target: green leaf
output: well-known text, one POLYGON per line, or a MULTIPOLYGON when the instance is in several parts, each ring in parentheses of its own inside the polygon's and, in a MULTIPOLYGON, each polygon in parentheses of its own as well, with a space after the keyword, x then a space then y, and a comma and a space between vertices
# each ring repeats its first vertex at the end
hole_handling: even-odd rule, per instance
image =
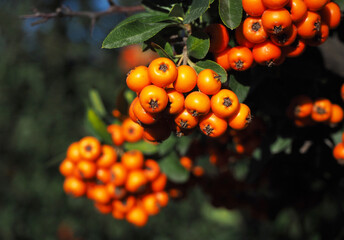
POLYGON ((246 86, 239 82, 233 74, 231 74, 229 80, 229 86, 235 93, 238 96, 239 102, 243 102, 246 98, 250 89, 250 87, 248 86, 246 86))
POLYGON ((334 0, 333 2, 337 3, 341 10, 342 12, 344 8, 344 0, 334 0))
POLYGON ((205 218, 218 224, 229 227, 238 228, 240 227, 243 222, 243 219, 241 214, 239 210, 229 210, 223 207, 215 207, 205 201, 201 208, 201 213, 204 217, 205 218))
POLYGON ((152 41, 151 45, 158 54, 161 57, 165 57, 170 59, 173 60, 172 56, 173 54, 173 50, 171 45, 167 42, 166 43, 165 48, 164 48, 157 44, 153 42, 152 41), (170 53, 172 49, 172 54, 169 54, 169 51, 170 53), (166 51, 165 49, 166 47, 166 51))
POLYGON ((336 145, 340 143, 341 142, 342 142, 343 129, 339 129, 338 131, 331 134, 331 137, 333 141, 336 145))
POLYGON ((292 141, 292 139, 290 138, 283 138, 279 136, 276 140, 275 142, 270 145, 270 150, 272 154, 275 154, 280 152, 283 151, 287 150, 287 148, 291 147, 292 141))
POLYGON ((133 22, 138 20, 142 22, 143 23, 145 22, 150 23, 154 23, 168 20, 169 19, 170 19, 168 14, 157 11, 152 11, 148 12, 144 12, 135 14, 125 19, 116 26, 117 27, 128 24, 128 23, 133 22))
POLYGON ((158 146, 144 141, 137 141, 139 142, 131 143, 127 142, 124 144, 124 148, 126 151, 133 150, 140 150, 143 154, 148 155, 152 155, 157 153, 158 151, 158 146))
POLYGON ((219 0, 219 14, 222 21, 227 27, 233 30, 239 26, 242 19, 242 11, 243 13, 242 5, 242 1, 238 0, 219 0))
POLYGON ((136 95, 133 91, 127 89, 127 90, 124 91, 124 98, 126 99, 127 103, 131 104, 131 102, 135 99, 136 95))
POLYGON ((176 148, 180 155, 182 156, 186 154, 189 148, 189 147, 192 142, 194 138, 193 134, 188 136, 184 136, 179 138, 177 142, 176 148))
POLYGON ((179 4, 175 4, 172 8, 169 14, 170 17, 177 17, 184 18, 184 11, 181 5, 179 4))
POLYGON ((172 151, 174 148, 177 142, 177 138, 175 136, 171 135, 168 139, 164 141, 160 144, 159 145, 159 153, 160 155, 164 155, 172 151))
POLYGON ((217 73, 220 77, 221 82, 223 83, 227 81, 227 73, 224 68, 223 69, 220 65, 213 61, 209 60, 203 60, 205 61, 200 61, 198 62, 193 66, 197 73, 198 73, 204 70, 205 69, 211 69, 217 73))
POLYGON ((189 36, 187 40, 187 46, 188 54, 193 57, 199 59, 201 59, 205 57, 208 52, 210 45, 210 41, 209 36, 205 33, 200 31, 198 32, 193 32, 192 35, 189 36))
POLYGON ((161 171, 165 173, 169 180, 176 183, 182 183, 187 181, 189 177, 189 171, 188 171, 181 165, 178 157, 176 153, 174 152, 173 152, 161 160, 159 162, 159 166, 160 164, 161 171))
POLYGON ((89 108, 87 110, 87 121, 89 125, 97 136, 104 142, 109 145, 113 143, 112 142, 111 136, 107 130, 107 126, 96 113, 93 109, 89 108))
POLYGON ((106 110, 104 106, 103 102, 98 91, 94 89, 93 89, 89 91, 89 96, 92 107, 96 112, 99 116, 104 117, 106 116, 106 110))
POLYGON ((191 5, 187 12, 183 22, 185 24, 187 24, 195 20, 203 15, 209 7, 210 6, 209 1, 210 0, 193 0, 191 5))
POLYGON ((110 33, 105 39, 101 48, 105 48, 109 49, 113 48, 117 48, 129 45, 141 43, 147 40, 155 35, 163 29, 168 26, 172 25, 174 23, 145 23, 138 20, 134 20, 133 22, 129 22, 125 24, 118 26, 110 32, 110 33))

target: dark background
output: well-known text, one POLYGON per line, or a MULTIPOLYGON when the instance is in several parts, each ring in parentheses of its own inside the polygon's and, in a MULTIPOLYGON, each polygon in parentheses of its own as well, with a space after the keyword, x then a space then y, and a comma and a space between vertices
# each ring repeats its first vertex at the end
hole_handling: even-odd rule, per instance
MULTIPOLYGON (((152 239, 156 240, 173 239, 302 239, 302 234, 297 212, 291 208, 285 208, 272 220, 249 217, 238 210, 229 210, 213 207, 205 194, 197 187, 192 189, 186 198, 176 202, 171 201, 168 206, 159 215, 152 217, 144 228, 139 229, 123 221, 114 220, 110 215, 106 216, 98 213, 88 199, 75 199, 65 194, 62 189, 63 178, 58 171, 59 163, 63 160, 68 145, 89 134, 84 128, 85 101, 91 88, 96 88, 101 95, 108 111, 114 108, 117 94, 124 85, 125 74, 120 71, 117 61, 119 50, 101 50, 101 44, 107 33, 126 15, 118 14, 100 19, 96 24, 92 37, 89 30, 90 24, 88 19, 56 19, 36 26, 29 25, 35 20, 22 20, 17 16, 31 13, 33 7, 46 12, 51 12, 63 3, 75 10, 91 10, 98 11, 108 8, 107 1, 103 0, 84 1, 72 0, 65 1, 3 0, 0 4, 0 165, 0 239, 152 239)), ((324 59, 325 66, 343 77, 344 73, 343 63, 344 49, 335 36, 321 47, 324 59)), ((343 203, 334 206, 332 200, 318 205, 312 216, 330 223, 339 217, 335 214, 339 207, 343 209, 343 203)), ((309 239, 322 239, 312 224, 309 239)), ((335 239, 343 239, 343 231, 335 239)))

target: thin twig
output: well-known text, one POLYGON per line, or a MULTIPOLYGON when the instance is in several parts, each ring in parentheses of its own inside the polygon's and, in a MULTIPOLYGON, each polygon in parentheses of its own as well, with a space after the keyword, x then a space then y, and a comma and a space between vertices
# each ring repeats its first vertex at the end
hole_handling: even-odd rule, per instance
POLYGON ((140 5, 136 6, 118 6, 114 4, 111 0, 109 0, 110 6, 107 10, 95 12, 89 11, 74 11, 69 8, 65 6, 56 9, 55 12, 47 13, 40 12, 36 10, 35 9, 34 14, 23 15, 19 18, 26 19, 33 19, 38 18, 40 19, 36 21, 31 24, 31 25, 35 25, 46 22, 47 21, 54 18, 67 17, 81 17, 90 18, 93 25, 98 18, 102 17, 116 13, 126 13, 142 11, 144 10, 144 7, 140 5))

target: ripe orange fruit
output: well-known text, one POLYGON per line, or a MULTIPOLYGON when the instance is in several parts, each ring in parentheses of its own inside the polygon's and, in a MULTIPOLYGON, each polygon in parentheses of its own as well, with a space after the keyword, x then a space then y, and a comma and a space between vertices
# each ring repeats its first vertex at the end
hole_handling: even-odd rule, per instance
POLYGON ((151 194, 144 195, 142 199, 142 206, 146 213, 148 213, 148 215, 155 215, 159 213, 160 212, 160 208, 158 200, 155 194, 151 193, 151 194))
POLYGON ((116 163, 117 158, 117 154, 114 148, 108 145, 103 145, 102 148, 102 152, 100 156, 97 160, 96 163, 98 167, 102 167, 107 168, 111 166, 115 161, 116 163))
POLYGON ((111 203, 108 203, 104 204, 99 202, 95 202, 94 205, 97 210, 101 213, 103 214, 107 214, 112 212, 113 208, 111 203))
POLYGON ((138 150, 131 150, 124 153, 121 158, 121 162, 126 169, 130 171, 131 170, 140 169, 143 167, 144 161, 144 156, 142 152, 138 150))
POLYGON ((241 130, 247 127, 248 125, 251 121, 252 120, 251 113, 250 109, 246 104, 240 103, 240 108, 238 112, 235 116, 230 117, 228 121, 230 127, 236 130, 241 130))
POLYGON ((143 227, 147 223, 148 219, 148 215, 143 208, 144 207, 138 206, 136 206, 129 211, 126 216, 126 220, 130 223, 131 223, 139 227, 143 227))
POLYGON ((296 38, 294 42, 290 45, 284 48, 283 47, 283 51, 286 57, 296 57, 301 55, 304 51, 306 47, 305 40, 297 38, 296 38))
POLYGON ((322 9, 326 4, 327 2, 328 4, 328 0, 304 0, 305 3, 309 11, 318 11, 322 9))
POLYGON ((293 22, 298 22, 302 20, 302 19, 306 17, 307 13, 307 7, 303 0, 290 0, 287 6, 288 6, 290 10, 290 14, 293 22))
POLYGON ((185 93, 189 92, 195 88, 197 81, 197 74, 195 70, 191 67, 187 65, 182 65, 178 67, 178 74, 177 79, 173 82, 173 86, 175 89, 177 91, 181 93, 185 93))
POLYGON ((264 5, 262 0, 242 0, 242 5, 244 10, 248 15, 253 16, 261 16, 266 9, 265 5, 264 5))
POLYGON ((238 45, 241 46, 247 47, 251 49, 255 44, 246 39, 243 33, 243 23, 241 23, 238 28, 235 29, 235 39, 238 45))
POLYGON ((344 114, 343 111, 342 107, 337 104, 332 104, 331 116, 329 120, 330 123, 332 124, 336 124, 342 121, 343 119, 344 114))
POLYGON ((117 146, 121 146, 124 142, 125 140, 123 134, 122 127, 120 125, 116 124, 112 124, 107 127, 108 131, 111 135, 112 140, 115 145, 117 146))
POLYGON ((159 207, 163 207, 167 206, 169 200, 169 196, 168 195, 165 191, 160 191, 162 192, 156 192, 155 195, 158 201, 158 204, 161 206, 159 207))
POLYGON ((263 3, 267 8, 272 9, 279 9, 284 7, 289 1, 290 0, 262 0, 263 3))
POLYGON ((80 155, 79 146, 79 142, 72 142, 74 143, 70 144, 67 150, 67 158, 75 163, 79 161, 81 157, 80 155))
POLYGON ((122 126, 123 135, 126 141, 129 142, 136 142, 142 139, 143 131, 143 127, 140 126, 140 125, 129 118, 128 118, 123 121, 122 126))
POLYGON ((218 137, 222 135, 227 129, 228 124, 227 124, 226 120, 215 115, 215 114, 211 112, 206 115, 201 117, 199 123, 200 130, 206 135, 210 137, 218 137))
POLYGON ((149 85, 142 89, 139 96, 139 103, 140 101, 142 107, 149 113, 157 113, 163 111, 166 107, 168 103, 168 96, 166 92, 163 88, 155 86, 156 85, 149 85))
POLYGON ((161 57, 156 59, 151 62, 148 68, 148 75, 151 81, 154 85, 162 88, 167 86, 172 83, 176 80, 178 75, 178 71, 174 62, 170 59, 161 57))
POLYGON ((208 113, 210 109, 210 100, 208 96, 201 92, 195 91, 191 93, 185 98, 185 104, 184 102, 185 108, 186 110, 195 117, 202 115, 204 115, 208 113))
POLYGON ((95 177, 96 175, 97 167, 95 162, 87 161, 85 160, 79 161, 76 167, 78 174, 84 179, 91 179, 95 177))
POLYGON ((199 119, 191 114, 185 109, 182 112, 177 115, 174 119, 175 123, 181 128, 186 129, 191 129, 197 126, 199 119))
POLYGON ((79 151, 80 155, 83 159, 91 161, 95 161, 100 155, 101 153, 101 145, 97 138, 90 136, 89 136, 82 138, 79 142, 79 151))
POLYGON ((244 21, 242 27, 242 32, 245 39, 252 43, 261 43, 265 41, 268 37, 268 35, 266 31, 263 27, 262 23, 262 19, 259 17, 247 17, 244 21))
POLYGON ((160 172, 160 167, 158 163, 154 160, 152 159, 147 159, 145 162, 145 164, 144 173, 148 181, 152 181, 156 179, 159 176, 160 172))
POLYGON ((284 8, 280 8, 282 9, 269 9, 265 10, 261 18, 262 20, 262 24, 266 32, 270 33, 271 34, 280 34, 284 32, 292 26, 292 19, 290 13, 284 8))
POLYGON ((227 48, 229 41, 229 36, 226 28, 224 25, 215 23, 216 24, 210 24, 210 25, 206 27, 205 32, 209 35, 210 39, 210 45, 209 52, 216 53, 217 53, 221 52, 227 48))
POLYGON ((258 44, 254 46, 252 51, 254 60, 259 64, 268 66, 269 67, 276 65, 278 61, 282 55, 282 52, 280 48, 274 44, 269 40, 266 41, 262 43, 258 44))
POLYGON ((330 29, 335 29, 340 23, 341 15, 341 11, 338 5, 334 2, 330 2, 326 4, 320 12, 321 17, 321 21, 328 25, 330 29))
POLYGON ((237 71, 244 71, 248 69, 252 66, 253 62, 253 56, 252 52, 249 48, 241 46, 232 47, 228 54, 228 59, 231 69, 233 69, 237 71))
POLYGON ((104 184, 109 183, 111 180, 111 173, 109 169, 107 168, 97 168, 96 173, 96 179, 103 183, 104 184))
POLYGON ((124 185, 127 179, 127 170, 123 164, 119 162, 116 163, 115 163, 110 167, 111 181, 111 182, 117 186, 121 186, 124 185))
POLYGON ((333 150, 333 154, 334 158, 338 161, 339 164, 344 164, 344 143, 340 142, 342 143, 337 144, 334 148, 333 150))
POLYGON ((139 169, 137 169, 129 172, 126 183, 125 184, 125 189, 130 192, 134 193, 135 192, 139 192, 143 190, 147 182, 147 179, 143 170, 139 169))
POLYGON ((308 39, 314 37, 316 33, 320 31, 321 23, 321 17, 318 13, 309 11, 307 11, 306 17, 301 21, 297 23, 296 24, 298 31, 298 35, 303 38, 306 39, 308 39))
POLYGON ((126 79, 126 83, 129 89, 130 89, 135 92, 139 93, 143 88, 151 84, 151 81, 148 75, 148 68, 145 66, 138 66, 129 72, 126 79))
POLYGON ((59 170, 62 175, 66 177, 71 176, 72 176, 75 170, 75 165, 72 161, 67 158, 65 159, 61 162, 59 166, 59 170))
POLYGON ((311 116, 314 121, 318 122, 322 122, 326 121, 331 117, 332 109, 332 103, 327 99, 323 98, 319 98, 314 101, 314 102, 312 111, 311 116))
POLYGON ((271 35, 270 38, 273 43, 278 46, 283 47, 291 45, 295 40, 297 36, 297 27, 294 25, 292 25, 292 27, 284 32, 278 35, 271 35))
POLYGON ((230 69, 230 65, 228 59, 228 54, 231 48, 229 47, 228 46, 225 50, 219 53, 214 54, 214 59, 216 63, 217 63, 226 70, 228 71, 230 69))
POLYGON ((130 210, 134 208, 137 203, 137 201, 135 197, 133 196, 129 196, 124 199, 120 200, 115 200, 111 203, 113 203, 113 209, 125 214, 129 212, 130 210))
POLYGON ((193 166, 193 162, 191 158, 187 156, 184 156, 179 159, 180 163, 183 167, 189 171, 191 170, 193 166))
POLYGON ((74 196, 75 197, 80 197, 86 194, 86 184, 81 180, 75 177, 68 177, 64 179, 63 187, 64 191, 68 194, 70 194, 74 196))
POLYGON ((110 202, 111 198, 105 186, 106 185, 97 185, 92 188, 91 187, 89 194, 88 192, 88 197, 96 202, 103 204, 106 204, 110 202))
MULTIPOLYGON (((167 107, 168 113, 172 115, 180 113, 183 110, 184 106, 184 102, 185 100, 184 95, 175 89, 171 88, 170 88, 166 90, 168 97, 168 102, 167 107)), ((196 82, 195 83, 196 85, 196 82)))
POLYGON ((199 74, 197 80, 197 86, 201 92, 202 92, 207 95, 213 95, 217 93, 221 88, 221 83, 220 78, 221 78, 217 73, 210 69, 203 69, 199 74))
POLYGON ((160 175, 155 180, 151 182, 151 188, 153 192, 159 192, 164 191, 167 181, 167 177, 164 173, 160 173, 160 175))

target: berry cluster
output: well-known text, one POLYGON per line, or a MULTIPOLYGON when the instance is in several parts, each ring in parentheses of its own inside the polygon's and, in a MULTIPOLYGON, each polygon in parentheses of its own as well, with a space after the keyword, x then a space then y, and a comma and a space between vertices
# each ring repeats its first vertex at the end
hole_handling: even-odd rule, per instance
POLYGON ((337 104, 332 104, 331 101, 325 98, 319 98, 314 101, 309 97, 305 95, 299 95, 294 97, 291 101, 289 106, 287 110, 287 115, 289 118, 294 120, 294 124, 300 127, 312 125, 316 123, 326 123, 332 126, 337 124, 343 120, 344 115, 342 107, 337 104))
POLYGON ((65 178, 63 188, 66 193, 76 197, 85 196, 94 201, 95 206, 102 214, 112 213, 113 217, 117 219, 125 219, 129 222, 138 226, 142 226, 146 224, 148 220, 148 216, 158 214, 161 208, 167 205, 169 198, 168 194, 164 191, 167 181, 166 175, 160 172, 159 164, 154 159, 145 159, 144 155, 140 151, 136 150, 127 151, 122 154, 109 145, 102 145, 96 138, 88 136, 83 138, 78 142, 72 143, 68 148, 66 157, 60 165, 59 169, 61 173, 65 178), (117 160, 120 155, 120 161, 117 160))
POLYGON ((170 59, 164 58, 157 58, 150 63, 149 67, 139 66, 130 71, 127 77, 126 82, 129 88, 137 93, 137 97, 133 100, 129 109, 129 114, 131 119, 144 127, 144 131, 143 135, 144 139, 151 141, 162 141, 168 138, 173 130, 179 136, 189 134, 195 127, 199 126, 200 130, 206 135, 212 137, 220 137, 227 129, 228 125, 234 129, 242 129, 246 127, 251 119, 251 114, 248 106, 239 102, 238 98, 234 92, 228 89, 221 89, 222 87, 219 74, 210 69, 206 69, 197 74, 193 68, 187 65, 182 65, 178 67, 170 59))
POLYGON ((243 9, 246 13, 246 17, 241 24, 235 31, 235 39, 238 46, 232 47, 228 47, 229 39, 229 35, 225 27, 220 24, 212 24, 207 27, 206 32, 210 35, 211 41, 210 51, 214 54, 216 62, 227 70, 244 71, 251 67, 254 62, 259 64, 268 66, 279 65, 284 62, 286 57, 298 57, 305 49, 306 45, 313 46, 317 46, 325 42, 329 35, 329 30, 335 28, 339 25, 341 16, 340 8, 336 3, 325 0, 242 0, 243 9))

